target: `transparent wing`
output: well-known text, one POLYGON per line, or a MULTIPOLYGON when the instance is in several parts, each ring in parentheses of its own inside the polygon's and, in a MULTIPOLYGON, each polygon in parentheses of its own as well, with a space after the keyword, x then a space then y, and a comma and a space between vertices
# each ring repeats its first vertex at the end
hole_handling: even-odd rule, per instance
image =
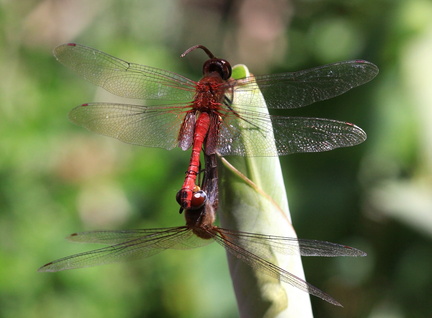
POLYGON ((91 231, 74 233, 67 237, 68 241, 83 243, 96 243, 101 244, 110 245, 128 242, 133 240, 145 238, 149 240, 152 238, 157 238, 162 237, 166 234, 167 236, 179 231, 184 227, 172 227, 168 228, 142 229, 127 230, 109 231, 111 230, 91 231))
POLYGON ((197 247, 208 244, 212 240, 203 240, 196 237, 186 226, 162 229, 121 231, 101 231, 77 233, 71 235, 69 239, 79 242, 87 242, 108 244, 117 243, 114 245, 87 252, 77 254, 56 260, 48 263, 37 270, 43 272, 53 272, 71 269, 95 266, 116 262, 139 259, 154 255, 166 249, 184 249, 197 247))
POLYGON ((288 255, 314 256, 325 257, 338 257, 342 256, 359 257, 368 255, 365 252, 349 246, 325 241, 313 240, 278 236, 245 232, 229 230, 227 229, 217 228, 223 235, 227 239, 231 242, 237 245, 247 246, 250 251, 257 254, 265 254, 267 246, 281 254, 288 255))
POLYGON ((241 119, 231 115, 224 118, 220 131, 217 150, 220 155, 270 156, 285 155, 289 154, 307 152, 317 152, 328 151, 336 148, 353 146, 361 143, 366 140, 367 136, 363 130, 354 124, 336 120, 316 118, 271 116, 263 113, 255 112, 242 112, 241 119))
MULTIPOLYGON (((255 90, 259 89, 265 99, 268 108, 283 109, 289 109, 302 107, 318 101, 326 100, 342 94, 351 89, 366 83, 373 79, 377 75, 379 71, 378 67, 372 63, 362 60, 353 60, 351 61, 339 62, 305 70, 294 72, 252 77, 233 81, 227 84, 227 86, 234 86, 236 90, 240 89, 251 90, 251 95, 242 94, 242 96, 237 102, 238 105, 247 105, 256 104, 251 107, 264 107, 256 103, 255 90)), ((235 106, 233 108, 237 110, 235 106)))
POLYGON ((362 256, 364 253, 357 250, 353 252, 350 248, 340 245, 326 242, 301 240, 264 235, 239 232, 218 228, 214 230, 214 239, 220 244, 225 247, 226 250, 252 267, 270 276, 289 284, 290 285, 335 305, 340 306, 342 305, 329 295, 306 281, 270 262, 272 258, 271 252, 271 248, 275 247, 280 252, 284 252, 295 253, 298 248, 297 244, 304 245, 303 253, 315 255, 318 253, 324 254, 321 256, 340 256, 340 254, 348 256, 362 256), (346 253, 342 251, 350 250, 346 253))
POLYGON ((127 62, 92 48, 72 43, 68 43, 56 47, 53 52, 58 61, 73 70, 79 75, 94 84, 103 88, 109 92, 122 97, 141 99, 154 99, 170 101, 191 101, 194 95, 196 83, 186 78, 175 73, 160 69, 127 62))
POLYGON ((149 147, 158 147, 167 149, 171 149, 178 145, 179 131, 185 115, 185 111, 186 107, 172 105, 168 105, 155 107, 149 107, 137 105, 106 103, 89 103, 74 108, 69 114, 70 120, 76 124, 84 127, 91 131, 118 139, 124 142, 149 147))

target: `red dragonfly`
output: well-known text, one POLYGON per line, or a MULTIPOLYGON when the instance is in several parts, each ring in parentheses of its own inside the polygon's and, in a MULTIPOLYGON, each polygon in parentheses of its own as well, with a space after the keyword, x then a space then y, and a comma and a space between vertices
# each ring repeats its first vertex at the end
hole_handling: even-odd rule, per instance
POLYGON ((221 245, 231 254, 264 273, 320 298, 334 305, 341 306, 339 302, 323 291, 282 268, 277 266, 269 261, 272 257, 273 250, 288 255, 317 256, 325 257, 348 256, 357 257, 366 255, 366 253, 351 247, 324 241, 301 239, 236 231, 222 228, 214 225, 218 203, 217 186, 217 168, 216 155, 205 156, 205 176, 202 182, 202 189, 194 194, 199 199, 203 199, 204 205, 190 209, 185 210, 186 225, 182 226, 166 228, 146 229, 115 231, 96 231, 76 233, 69 235, 68 239, 75 242, 94 243, 106 244, 111 246, 73 255, 50 262, 39 268, 39 272, 52 272, 93 266, 148 257, 167 249, 188 249, 203 246, 215 241, 221 245))
POLYGON ((206 154, 264 156, 273 156, 304 152, 318 152, 359 144, 367 138, 362 129, 350 123, 328 119, 296 117, 269 116, 261 105, 254 102, 254 94, 262 93, 268 108, 279 109, 297 108, 337 96, 374 78, 378 72, 378 67, 362 59, 336 63, 296 72, 243 78, 235 80, 231 78, 231 66, 226 60, 217 58, 204 46, 196 45, 185 51, 181 57, 196 49, 202 49, 210 58, 203 64, 203 77, 197 82, 169 71, 127 62, 86 46, 70 43, 55 48, 54 55, 61 62, 89 81, 120 97, 139 99, 147 105, 108 103, 87 103, 73 109, 69 116, 73 122, 95 132, 116 138, 124 142, 144 146, 171 149, 177 146, 184 150, 193 148, 184 184, 177 197, 182 209, 189 209, 196 204, 191 203, 198 188, 195 183, 199 168, 199 159, 202 147, 206 154), (238 90, 250 90, 249 98, 244 94, 233 103, 234 96, 238 90), (250 134, 241 134, 245 131, 254 132, 250 134), (249 140, 246 147, 242 140, 249 140))

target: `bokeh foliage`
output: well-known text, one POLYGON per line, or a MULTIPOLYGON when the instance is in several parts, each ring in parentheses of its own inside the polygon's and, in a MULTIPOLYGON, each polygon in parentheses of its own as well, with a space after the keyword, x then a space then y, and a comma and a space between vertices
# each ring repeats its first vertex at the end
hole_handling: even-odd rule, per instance
POLYGON ((312 299, 316 317, 424 317, 430 315, 429 296, 432 292, 432 243, 432 131, 430 127, 432 99, 430 88, 432 69, 432 3, 426 0, 284 1, 66 1, 6 1, 0 3, 0 235, 0 317, 237 317, 237 312, 223 249, 213 244, 202 249, 187 251, 167 251, 144 261, 53 274, 37 273, 35 269, 52 259, 87 250, 93 246, 71 244, 61 238, 76 231, 100 229, 153 228, 183 224, 174 197, 182 182, 189 153, 134 147, 87 132, 67 121, 67 112, 77 104, 110 98, 81 79, 55 61, 51 53, 52 48, 64 42, 78 42, 131 61, 175 71, 198 80, 203 56, 197 53, 180 60, 179 54, 196 43, 207 45, 217 55, 235 63, 244 63, 256 74, 290 71, 353 58, 364 58, 379 65, 381 73, 374 81, 339 98, 283 114, 332 118, 353 122, 365 129, 369 136, 366 143, 357 147, 318 154, 299 154, 282 159, 291 213, 298 236, 350 244, 368 252, 368 258, 351 260, 306 259, 305 270, 308 280, 344 303, 345 309, 335 308, 317 299, 312 299))

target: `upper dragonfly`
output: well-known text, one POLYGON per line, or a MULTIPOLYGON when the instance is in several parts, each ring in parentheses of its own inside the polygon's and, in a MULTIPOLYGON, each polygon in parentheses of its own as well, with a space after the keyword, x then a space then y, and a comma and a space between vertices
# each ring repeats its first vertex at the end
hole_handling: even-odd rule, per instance
POLYGON ((231 78, 231 66, 226 60, 217 58, 203 45, 193 46, 183 53, 182 57, 196 49, 202 49, 210 58, 203 64, 203 77, 197 82, 169 71, 127 62, 86 46, 70 43, 55 48, 54 55, 61 62, 89 81, 118 96, 141 100, 146 106, 138 105, 100 102, 84 104, 73 109, 69 116, 73 122, 98 133, 116 138, 124 142, 144 146, 170 149, 177 146, 184 150, 193 148, 184 184, 177 197, 183 210, 196 206, 192 201, 197 190, 196 179, 199 169, 199 159, 202 147, 206 154, 262 156, 273 156, 304 152, 320 152, 359 144, 367 138, 365 132, 353 124, 336 120, 316 118, 270 116, 262 105, 255 102, 254 94, 263 93, 267 108, 282 109, 298 108, 339 95, 374 78, 378 72, 378 67, 362 59, 336 63, 296 72, 243 78, 235 80, 231 78), (241 94, 242 98, 236 98, 236 104, 231 104, 238 90, 248 90, 251 94, 241 94))

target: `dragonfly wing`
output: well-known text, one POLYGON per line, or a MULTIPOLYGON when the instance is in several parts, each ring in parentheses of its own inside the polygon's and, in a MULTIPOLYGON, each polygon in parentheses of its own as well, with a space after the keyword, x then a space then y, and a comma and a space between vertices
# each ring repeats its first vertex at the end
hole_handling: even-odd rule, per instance
POLYGON ((92 48, 76 44, 70 43, 61 45, 55 48, 53 53, 57 60, 74 71, 81 76, 92 83, 103 88, 109 92, 118 96, 129 98, 144 99, 163 99, 167 101, 191 101, 194 95, 196 83, 186 78, 175 73, 160 69, 127 62, 92 48))
MULTIPOLYGON (((302 107, 318 101, 326 100, 342 94, 373 79, 379 72, 378 67, 372 63, 362 60, 354 60, 331 64, 296 72, 252 77, 229 82, 232 85, 236 85, 235 90, 251 90, 250 96, 244 94, 235 102, 239 105, 247 105, 251 103, 256 104, 257 99, 252 95, 259 94, 258 90, 263 94, 268 108, 281 109, 289 109, 302 107)), ((261 103, 252 107, 264 107, 261 103)))
POLYGON ((300 252, 302 256, 308 256, 331 257, 347 256, 352 257, 363 257, 368 255, 366 253, 358 249, 348 246, 334 243, 325 241, 298 239, 298 243, 300 247, 300 252))
POLYGON ((184 118, 184 114, 181 106, 168 106, 148 107, 137 105, 106 103, 89 103, 74 108, 69 114, 70 120, 76 124, 84 127, 91 131, 118 139, 126 143, 149 147, 156 147, 170 149, 177 146, 179 130, 184 118))
POLYGON ((163 229, 128 231, 104 231, 75 233, 71 237, 74 241, 103 243, 114 242, 121 242, 114 245, 86 252, 73 255, 53 261, 41 267, 38 271, 43 272, 53 272, 71 269, 88 267, 123 261, 140 259, 154 255, 166 249, 186 249, 201 246, 209 243, 209 240, 203 240, 196 237, 188 227, 178 227, 163 229))
POLYGON ((266 251, 266 247, 271 247, 272 250, 285 255, 317 256, 324 257, 338 257, 343 256, 358 257, 368 255, 364 252, 352 247, 325 241, 302 239, 254 233, 230 230, 219 228, 217 229, 223 233, 223 236, 238 245, 247 246, 250 251, 258 255, 268 258, 270 255, 265 255, 266 251))
POLYGON ((111 231, 107 230, 97 231, 91 231, 74 233, 67 237, 67 239, 73 242, 86 243, 92 243, 105 244, 109 245, 122 243, 145 237, 149 239, 152 237, 162 237, 166 235, 168 236, 181 230, 184 227, 171 227, 169 228, 141 229, 133 230, 129 230, 111 231))
POLYGON ((320 298, 328 302, 341 307, 341 304, 332 297, 318 288, 289 272, 270 262, 267 257, 255 253, 256 251, 251 250, 249 245, 243 245, 244 241, 242 243, 232 236, 225 236, 226 232, 222 229, 217 229, 222 231, 214 236, 214 239, 226 249, 230 253, 246 263, 253 268, 284 282, 303 291, 320 298))
POLYGON ((366 140, 366 133, 360 128, 350 123, 328 119, 297 117, 289 117, 273 116, 258 112, 242 112, 242 120, 232 115, 225 117, 222 124, 218 143, 218 153, 222 155, 270 156, 284 155, 296 153, 329 151, 336 148, 356 145, 366 140))
MULTIPOLYGON (((74 242, 87 243, 112 244, 129 243, 135 240, 139 242, 144 238, 148 241, 152 240, 156 243, 162 238, 173 236, 180 232, 188 231, 184 225, 180 227, 161 228, 149 229, 121 230, 122 231, 93 231, 74 233, 70 235, 67 239, 74 242)), ((194 235, 185 235, 176 243, 168 248, 173 249, 186 249, 200 247, 206 245, 212 241, 208 240, 204 240, 194 235)), ((165 240, 162 240, 163 244, 159 247, 164 249, 165 240)))
POLYGON ((354 146, 365 141, 367 137, 366 133, 356 125, 346 122, 329 119, 297 117, 287 117, 271 116, 278 155, 283 155, 295 153, 314 152, 318 152, 329 151, 337 148, 354 146))

